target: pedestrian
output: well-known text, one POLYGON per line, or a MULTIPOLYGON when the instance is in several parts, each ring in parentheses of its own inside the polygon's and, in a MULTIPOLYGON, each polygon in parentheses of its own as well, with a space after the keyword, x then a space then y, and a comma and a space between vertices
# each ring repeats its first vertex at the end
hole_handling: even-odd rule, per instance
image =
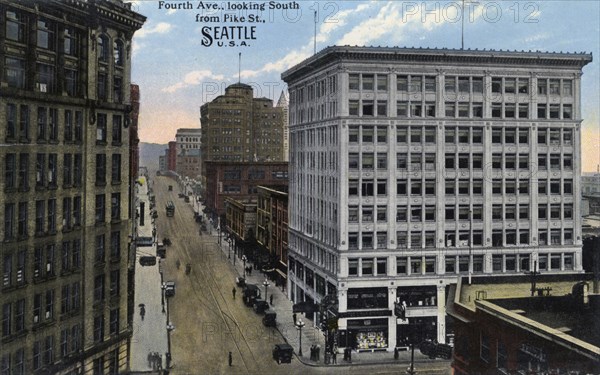
POLYGON ((148 367, 152 367, 152 362, 153 358, 152 356, 152 352, 148 352, 147 361, 148 359, 148 367))
POLYGON ((235 286, 232 288, 233 299, 235 299, 236 295, 236 291, 235 286))
POLYGON ((312 346, 311 344, 310 351, 310 360, 313 361, 315 360, 315 348, 314 343, 312 346))
POLYGON ((352 349, 350 347, 348 350, 348 360, 351 364, 352 363, 352 359, 351 358, 352 354, 351 353, 352 349))
POLYGON ((321 348, 319 344, 317 344, 316 347, 316 361, 320 361, 320 352, 321 348))
POLYGON ((334 347, 334 350, 332 354, 332 362, 333 364, 337 364, 337 351, 334 347))
POLYGON ((270 304, 272 307, 273 303, 273 299, 274 297, 272 293, 269 298, 270 298, 270 304))
POLYGON ((228 358, 229 366, 232 366, 232 353, 230 350, 228 358))
POLYGON ((294 326, 296 326, 297 317, 296 313, 293 313, 293 318, 294 326))
POLYGON ((395 347, 394 350, 394 359, 397 360, 399 359, 399 352, 397 347, 395 347))

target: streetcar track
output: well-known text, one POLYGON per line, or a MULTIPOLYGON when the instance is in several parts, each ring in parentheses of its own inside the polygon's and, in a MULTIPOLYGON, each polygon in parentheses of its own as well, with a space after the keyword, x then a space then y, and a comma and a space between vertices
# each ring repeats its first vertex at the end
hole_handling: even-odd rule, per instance
MULTIPOLYGON (((209 306, 210 301, 203 301, 203 299, 198 293, 197 289, 192 287, 193 293, 197 300, 212 313, 220 316, 223 322, 231 335, 233 341, 241 358, 247 373, 249 373, 250 369, 247 362, 236 339, 235 341, 234 331, 228 322, 226 317, 234 323, 237 330, 248 348, 254 362, 254 367, 257 367, 257 361, 248 342, 237 321, 230 315, 223 311, 220 304, 213 291, 213 287, 208 287, 208 289, 218 312, 215 312, 211 305, 209 306)), ((180 248, 184 256, 190 263, 193 259, 188 248, 188 244, 193 243, 193 241, 182 241, 182 245, 180 248)), ((214 276, 209 270, 207 274, 203 269, 205 267, 200 267, 200 274, 204 275, 206 279, 217 286, 214 276)), ((197 284, 201 283, 196 272, 199 267, 195 267, 191 262, 192 266, 192 275, 187 275, 193 277, 197 284)), ((181 210, 176 210, 176 214, 181 221, 185 221, 181 210)), ((229 307, 221 291, 219 290, 220 297, 225 301, 225 305, 229 312, 229 307)), ((208 241, 202 243, 214 243, 208 241)), ((222 252, 220 248, 218 252, 222 252)))

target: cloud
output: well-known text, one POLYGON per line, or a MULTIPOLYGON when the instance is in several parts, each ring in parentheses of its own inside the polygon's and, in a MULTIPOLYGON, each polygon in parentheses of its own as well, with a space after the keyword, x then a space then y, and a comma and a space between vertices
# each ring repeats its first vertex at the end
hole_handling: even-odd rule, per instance
POLYGON ((548 39, 550 35, 549 33, 537 33, 539 34, 532 35, 528 37, 525 38, 525 42, 527 43, 531 43, 546 39, 548 39))
POLYGON ((189 72, 185 75, 183 81, 178 82, 170 86, 166 87, 160 91, 168 93, 173 93, 181 89, 191 86, 200 85, 203 81, 210 80, 222 81, 226 78, 221 74, 217 75, 213 74, 211 70, 198 70, 189 72))
POLYGON ((150 24, 148 24, 141 29, 136 32, 135 35, 138 38, 143 38, 149 35, 154 34, 163 34, 167 33, 173 29, 173 26, 170 24, 165 22, 161 22, 153 26, 150 24))
MULTIPOLYGON (((425 3, 389 1, 381 7, 377 14, 364 20, 355 26, 335 44, 342 45, 353 45, 362 46, 369 45, 377 40, 392 39, 397 42, 414 38, 422 38, 424 32, 428 32, 445 25, 455 25, 460 23, 462 15, 459 3, 453 2, 448 3, 443 6, 438 2, 425 3)), ((465 7, 464 15, 470 23, 474 23, 483 14, 480 10, 481 4, 477 3, 472 3, 465 7)))

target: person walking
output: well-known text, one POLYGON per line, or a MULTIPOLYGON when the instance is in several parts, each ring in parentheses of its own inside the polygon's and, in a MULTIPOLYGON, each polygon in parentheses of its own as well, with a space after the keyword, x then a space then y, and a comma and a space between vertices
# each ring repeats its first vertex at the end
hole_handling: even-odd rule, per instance
POLYGON ((270 298, 270 305, 273 306, 273 299, 274 297, 272 293, 269 298, 270 298))
POLYGON ((316 351, 316 361, 320 361, 320 351, 321 349, 320 344, 317 344, 315 349, 316 351))
POLYGON ((233 300, 234 298, 235 300, 236 294, 236 290, 235 285, 232 289, 233 300))
POLYGON ((228 360, 229 366, 232 366, 232 352, 230 351, 228 356, 228 360))
POLYGON ((293 313, 293 318, 294 326, 296 326, 297 317, 296 313, 293 313))
POLYGON ((334 350, 332 354, 332 364, 337 364, 337 351, 334 347, 334 350))

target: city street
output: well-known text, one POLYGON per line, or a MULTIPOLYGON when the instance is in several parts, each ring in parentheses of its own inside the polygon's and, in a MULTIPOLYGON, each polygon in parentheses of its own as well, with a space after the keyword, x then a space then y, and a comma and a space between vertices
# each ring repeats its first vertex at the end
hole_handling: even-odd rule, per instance
MULTIPOLYGON (((153 188, 156 195, 156 207, 159 216, 156 222, 159 241, 168 236, 172 242, 164 262, 164 280, 176 282, 176 295, 168 299, 169 319, 175 327, 170 334, 170 346, 173 360, 171 373, 182 374, 224 373, 229 374, 310 374, 362 373, 366 371, 376 374, 397 373, 406 369, 406 364, 398 362, 382 365, 364 363, 358 366, 317 367, 307 366, 294 357, 291 364, 277 364, 272 357, 272 345, 286 342, 277 329, 263 326, 260 316, 242 303, 241 288, 236 288, 236 299, 232 293, 236 273, 226 252, 219 250, 216 235, 199 234, 199 225, 194 221, 192 205, 196 202, 186 203, 178 195, 180 189, 176 181, 167 177, 152 177, 154 183, 153 188), (165 217, 165 203, 170 200, 176 205, 174 217, 165 217), (187 264, 191 264, 191 272, 187 276, 185 270, 187 264), (229 351, 232 355, 232 367, 228 362, 229 351), (168 185, 173 185, 173 191, 168 191, 168 185)), ((449 374, 449 362, 433 362, 419 365, 420 373, 449 374)), ((318 339, 323 335, 307 325, 303 333, 304 362, 308 362, 310 341, 306 336, 313 335, 318 339)), ((296 330, 283 324, 278 329, 291 339, 290 344, 296 349, 297 342, 291 340, 299 335, 296 330)), ((279 290, 275 300, 285 299, 279 290)), ((269 294, 275 288, 269 288, 269 294)), ((338 363, 342 362, 340 354, 338 363)))

